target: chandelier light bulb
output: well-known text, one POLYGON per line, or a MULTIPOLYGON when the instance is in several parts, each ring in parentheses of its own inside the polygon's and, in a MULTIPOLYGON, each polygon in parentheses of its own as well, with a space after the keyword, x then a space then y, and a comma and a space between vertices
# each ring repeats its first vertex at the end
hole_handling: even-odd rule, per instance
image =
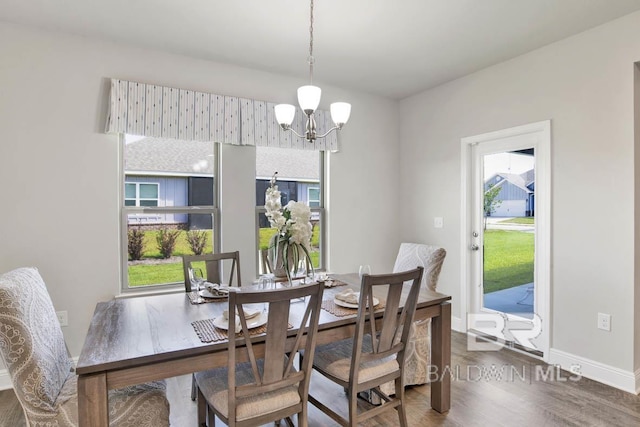
POLYGON ((332 119, 336 126, 340 128, 345 124, 346 124, 350 116, 351 104, 344 102, 335 102, 330 105, 330 110, 332 119))
POLYGON ((307 114, 313 113, 318 107, 320 102, 321 96, 321 88, 311 85, 308 85, 299 87, 297 92, 298 96, 298 101, 302 110, 307 114))
POLYGON ((294 105, 288 104, 277 104, 274 109, 277 122, 282 126, 288 127, 292 124, 295 114, 296 109, 294 105))

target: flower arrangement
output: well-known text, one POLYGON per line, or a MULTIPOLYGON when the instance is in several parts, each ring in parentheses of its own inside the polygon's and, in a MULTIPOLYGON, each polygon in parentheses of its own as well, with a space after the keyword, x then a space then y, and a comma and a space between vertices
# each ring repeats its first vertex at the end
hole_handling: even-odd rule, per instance
POLYGON ((307 265, 312 266, 310 257, 312 230, 312 226, 310 222, 311 212, 309 207, 303 202, 290 201, 286 206, 282 207, 281 200, 281 193, 276 185, 277 173, 276 171, 270 180, 270 187, 266 189, 265 201, 266 216, 269 220, 271 227, 279 231, 271 238, 268 255, 275 274, 278 266, 282 266, 289 281, 291 281, 291 271, 299 266, 300 261, 305 261, 307 265))

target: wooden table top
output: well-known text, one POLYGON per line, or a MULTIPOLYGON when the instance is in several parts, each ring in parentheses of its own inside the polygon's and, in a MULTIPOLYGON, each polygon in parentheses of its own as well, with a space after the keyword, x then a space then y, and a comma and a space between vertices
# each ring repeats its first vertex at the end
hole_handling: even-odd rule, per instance
MULTIPOLYGON (((201 342, 191 323, 197 320, 211 319, 222 315, 223 311, 228 308, 228 300, 224 299, 218 302, 195 305, 190 303, 185 292, 180 293, 116 299, 97 304, 77 366, 76 372, 81 375, 145 365, 153 362, 177 359, 219 351, 227 351, 227 341, 223 340, 210 343, 201 342)), ((328 330, 355 323, 355 316, 338 317, 321 309, 319 331, 328 330)), ((452 298, 440 293, 422 290, 419 298, 418 309, 441 304, 452 298)), ((360 281, 357 274, 330 275, 344 282, 358 291, 360 281)), ((323 299, 332 299, 333 295, 345 289, 343 286, 325 289, 323 299)), ((304 308, 302 303, 292 302, 291 316, 301 316, 304 308)), ((260 340, 259 336, 251 339, 260 340)))

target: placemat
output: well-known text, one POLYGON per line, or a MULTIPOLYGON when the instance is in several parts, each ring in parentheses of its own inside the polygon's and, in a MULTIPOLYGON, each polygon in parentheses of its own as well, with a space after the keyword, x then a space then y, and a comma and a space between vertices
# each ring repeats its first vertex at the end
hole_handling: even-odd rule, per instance
MULTIPOLYGON (((334 315, 338 317, 343 317, 357 314, 357 308, 349 308, 340 306, 335 303, 334 299, 328 299, 322 301, 321 307, 325 310, 334 315)), ((376 311, 384 308, 384 300, 380 300, 379 304, 375 306, 376 311)))
POLYGON ((223 301, 227 301, 229 297, 219 298, 209 298, 203 297, 201 301, 202 302, 197 302, 197 294, 195 291, 191 291, 186 293, 190 303, 195 305, 199 304, 216 302, 223 301))
MULTIPOLYGON (((192 325, 201 342, 208 343, 216 341, 227 340, 228 336, 227 330, 219 329, 214 326, 214 319, 205 319, 192 322, 192 325)), ((250 330, 250 335, 252 336, 261 334, 267 332, 267 326, 266 324, 250 330)), ((288 324, 288 328, 292 328, 292 324, 288 324)), ((242 335, 242 332, 239 332, 238 335, 242 335)))

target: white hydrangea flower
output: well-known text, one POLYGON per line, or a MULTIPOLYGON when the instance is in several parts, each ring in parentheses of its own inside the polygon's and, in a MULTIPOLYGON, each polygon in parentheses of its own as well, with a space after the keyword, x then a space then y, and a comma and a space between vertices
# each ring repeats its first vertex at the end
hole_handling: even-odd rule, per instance
POLYGON ((275 183, 275 173, 270 186, 266 191, 265 196, 265 203, 266 217, 269 219, 271 227, 278 229, 279 241, 284 245, 288 245, 290 250, 298 254, 298 257, 306 257, 309 262, 308 254, 304 254, 303 247, 307 253, 311 251, 312 226, 310 221, 311 217, 311 211, 309 207, 306 203, 302 202, 291 201, 283 208, 281 202, 281 193, 275 183))

